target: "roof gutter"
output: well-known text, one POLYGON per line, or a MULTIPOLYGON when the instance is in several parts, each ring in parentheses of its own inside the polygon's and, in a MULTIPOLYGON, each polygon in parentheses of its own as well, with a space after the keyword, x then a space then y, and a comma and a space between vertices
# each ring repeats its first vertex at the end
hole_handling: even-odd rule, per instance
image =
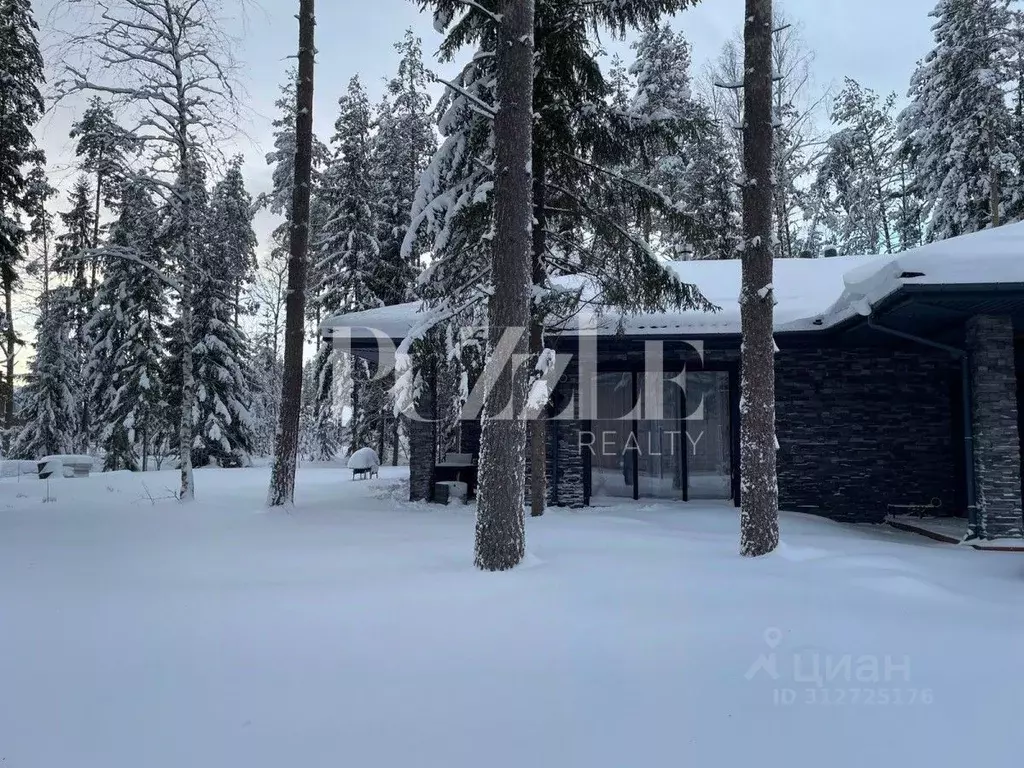
POLYGON ((868 317, 867 324, 869 328, 901 339, 946 352, 959 361, 961 370, 962 414, 962 425, 964 436, 963 453, 965 465, 965 477, 969 534, 969 538, 974 538, 978 529, 976 483, 974 467, 974 441, 973 424, 971 411, 972 395, 969 352, 966 350, 885 326, 877 323, 873 315, 868 317))

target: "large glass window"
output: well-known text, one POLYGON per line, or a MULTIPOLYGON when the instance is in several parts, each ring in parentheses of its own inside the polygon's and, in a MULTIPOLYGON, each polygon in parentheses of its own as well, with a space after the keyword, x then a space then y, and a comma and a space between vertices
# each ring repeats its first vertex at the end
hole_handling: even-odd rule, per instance
POLYGON ((640 377, 645 420, 638 421, 636 438, 639 478, 640 497, 668 499, 683 499, 685 436, 683 418, 683 406, 684 400, 682 388, 674 381, 675 374, 666 374, 651 386, 644 377, 640 377))
POLYGON ((732 495, 732 438, 729 376, 727 372, 712 371, 690 372, 687 377, 687 397, 688 411, 686 425, 686 440, 689 492, 689 499, 729 499, 732 495))
POLYGON ((597 384, 597 418, 592 424, 591 441, 592 497, 682 499, 698 500, 729 499, 732 495, 732 416, 729 373, 722 371, 687 372, 683 380, 676 374, 665 374, 658 384, 649 385, 642 373, 600 373, 597 384), (678 382, 685 380, 685 392, 678 382))
POLYGON ((591 439, 592 497, 620 497, 634 498, 632 462, 634 458, 631 418, 624 418, 631 414, 634 402, 633 377, 631 373, 598 374, 597 391, 597 413, 599 418, 593 422, 591 439))

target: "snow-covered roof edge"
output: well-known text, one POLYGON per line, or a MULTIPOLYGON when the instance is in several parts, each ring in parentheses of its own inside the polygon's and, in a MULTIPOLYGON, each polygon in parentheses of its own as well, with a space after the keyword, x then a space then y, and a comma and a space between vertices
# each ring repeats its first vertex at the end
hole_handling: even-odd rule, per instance
MULTIPOLYGON (((851 256, 822 259, 781 259, 775 261, 773 285, 776 301, 775 333, 825 332, 858 315, 867 316, 884 301, 907 285, 939 287, 982 288, 997 285, 1024 285, 1024 222, 930 244, 892 256, 851 256)), ((579 318, 579 329, 605 336, 621 332, 628 336, 729 336, 741 333, 739 297, 741 274, 741 260, 675 262, 667 265, 685 282, 695 284, 721 311, 714 313, 693 311, 629 314, 609 310, 601 314, 585 314, 579 318)), ((422 321, 421 305, 416 302, 333 317, 321 324, 320 331, 324 338, 340 337, 342 328, 358 340, 381 336, 402 340, 422 321)), ((571 335, 582 331, 563 329, 562 334, 571 335)))

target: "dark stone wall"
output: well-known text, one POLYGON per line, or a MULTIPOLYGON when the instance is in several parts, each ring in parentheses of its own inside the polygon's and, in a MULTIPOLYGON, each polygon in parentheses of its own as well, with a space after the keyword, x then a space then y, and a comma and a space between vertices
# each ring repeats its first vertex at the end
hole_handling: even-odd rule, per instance
POLYGON ((973 533, 984 539, 1021 536, 1024 532, 1022 519, 1021 476, 1021 454, 1018 416, 1017 381, 1012 318, 1008 316, 976 316, 967 323, 967 337, 971 369, 972 409, 974 428, 974 462, 976 485, 977 527, 973 533))
MULTIPOLYGON (((939 502, 927 514, 966 515, 957 498, 963 445, 953 437, 960 364, 945 352, 911 349, 859 348, 855 349, 785 349, 777 357, 777 401, 780 501, 783 509, 822 515, 843 522, 881 523, 889 513, 905 513, 939 502)), ((580 421, 560 420, 549 424, 549 496, 551 504, 577 508, 585 505, 587 463, 579 448, 580 421)), ((478 453, 479 425, 464 424, 462 452, 478 453)), ((709 353, 707 362, 717 364, 736 361, 737 353, 709 353)), ((572 374, 559 386, 563 404, 577 387, 572 374)))
POLYGON ((416 412, 420 419, 406 419, 409 445, 410 469, 410 502, 432 500, 432 482, 436 460, 437 443, 436 404, 436 377, 432 369, 426 369, 423 374, 425 380, 416 403, 416 412))
MULTIPOLYGON (((1017 388, 1018 427, 1019 445, 1019 449, 1021 457, 1021 472, 1022 486, 1024 486, 1024 337, 1016 340, 1016 366, 1017 388)), ((1024 495, 1024 489, 1022 489, 1022 495, 1024 495)))
POLYGON ((554 449, 557 453, 556 459, 558 471, 557 482, 552 489, 551 504, 573 508, 583 508, 586 504, 584 470, 584 459, 579 447, 581 425, 580 421, 554 421, 554 449))
POLYGON ((482 425, 480 420, 464 420, 460 422, 460 430, 459 453, 470 454, 478 459, 480 450, 481 430, 482 425))
POLYGON ((955 452, 963 448, 953 444, 953 379, 959 365, 945 353, 864 348, 853 349, 784 350, 777 357, 777 419, 780 507, 786 510, 819 514, 841 521, 879 523, 890 513, 908 513, 908 506, 940 504, 928 514, 950 515, 965 512, 956 509, 957 483, 955 452))

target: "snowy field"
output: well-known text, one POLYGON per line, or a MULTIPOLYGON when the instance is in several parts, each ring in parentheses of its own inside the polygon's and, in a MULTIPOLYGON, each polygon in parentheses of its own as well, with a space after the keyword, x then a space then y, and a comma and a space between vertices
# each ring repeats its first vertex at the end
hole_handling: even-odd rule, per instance
POLYGON ((626 768, 682 766, 964 766, 1019 768, 1024 763, 1024 556, 963 550, 883 529, 845 527, 803 516, 786 515, 781 552, 756 562, 739 559, 737 513, 729 507, 627 504, 575 514, 560 510, 529 524, 529 562, 511 574, 481 574, 471 569, 473 510, 404 504, 400 474, 385 468, 381 480, 353 483, 344 469, 310 468, 299 473, 299 506, 290 514, 263 510, 266 470, 199 471, 197 504, 183 508, 165 497, 174 473, 101 475, 51 484, 52 503, 42 503, 46 484, 26 477, 0 481, 0 767, 11 768, 393 767, 398 768, 626 768))

